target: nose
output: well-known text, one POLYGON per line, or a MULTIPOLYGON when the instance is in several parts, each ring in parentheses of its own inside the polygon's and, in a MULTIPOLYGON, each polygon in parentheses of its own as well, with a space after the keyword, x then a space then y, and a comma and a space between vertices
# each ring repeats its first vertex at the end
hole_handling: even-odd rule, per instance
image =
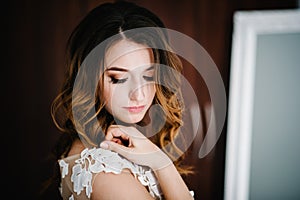
POLYGON ((144 87, 142 86, 140 86, 136 88, 131 91, 129 95, 130 99, 130 100, 135 101, 140 101, 144 99, 145 97, 144 91, 144 87))

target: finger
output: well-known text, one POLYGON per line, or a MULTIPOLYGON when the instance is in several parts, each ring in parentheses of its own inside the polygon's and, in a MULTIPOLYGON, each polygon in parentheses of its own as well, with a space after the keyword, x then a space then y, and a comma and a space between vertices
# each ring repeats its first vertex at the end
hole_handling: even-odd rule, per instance
POLYGON ((116 137, 111 140, 112 141, 119 144, 124 146, 131 147, 132 145, 130 144, 132 144, 130 140, 131 139, 124 139, 120 137, 116 137))
POLYGON ((100 147, 104 149, 111 150, 125 157, 128 157, 129 153, 130 155, 130 150, 129 148, 124 146, 117 143, 116 143, 109 141, 102 141, 104 142, 100 143, 100 147))
POLYGON ((108 130, 109 132, 109 130, 118 133, 123 133, 133 138, 144 138, 145 136, 139 131, 134 127, 132 126, 115 125, 114 125, 111 125, 108 130))
POLYGON ((118 138, 114 138, 110 141, 112 141, 119 144, 123 145, 122 140, 118 138))
POLYGON ((125 133, 121 130, 120 130, 118 126, 110 126, 106 134, 105 140, 112 141, 125 146, 131 146, 131 144, 130 137, 125 133))
POLYGON ((105 139, 110 141, 115 137, 116 133, 113 133, 114 129, 111 125, 107 130, 106 134, 105 139))
POLYGON ((110 141, 114 138, 122 138, 124 140, 129 140, 129 136, 124 132, 120 129, 118 128, 110 127, 107 132, 106 135, 105 139, 110 141))

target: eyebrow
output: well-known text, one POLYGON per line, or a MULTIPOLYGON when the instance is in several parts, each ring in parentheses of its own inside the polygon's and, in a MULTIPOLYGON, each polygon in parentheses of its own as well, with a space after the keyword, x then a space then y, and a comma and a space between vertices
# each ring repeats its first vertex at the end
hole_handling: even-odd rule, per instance
POLYGON ((128 70, 123 68, 117 67, 112 67, 105 70, 106 71, 117 71, 128 72, 128 70))
MULTIPOLYGON (((124 68, 116 67, 111 67, 105 70, 106 71, 115 71, 128 72, 128 70, 124 68)), ((155 68, 154 67, 153 65, 151 66, 144 71, 149 71, 155 68)))

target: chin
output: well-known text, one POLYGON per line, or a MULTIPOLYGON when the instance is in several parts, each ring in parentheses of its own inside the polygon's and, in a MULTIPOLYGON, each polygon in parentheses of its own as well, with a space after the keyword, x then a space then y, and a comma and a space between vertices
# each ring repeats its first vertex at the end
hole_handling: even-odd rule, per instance
POLYGON ((134 124, 138 123, 143 119, 136 119, 128 120, 127 118, 127 120, 123 122, 130 124, 134 124))
POLYGON ((144 117, 144 115, 140 116, 129 116, 126 118, 122 117, 124 118, 121 118, 119 119, 125 123, 130 124, 134 124, 138 123, 142 121, 144 117))

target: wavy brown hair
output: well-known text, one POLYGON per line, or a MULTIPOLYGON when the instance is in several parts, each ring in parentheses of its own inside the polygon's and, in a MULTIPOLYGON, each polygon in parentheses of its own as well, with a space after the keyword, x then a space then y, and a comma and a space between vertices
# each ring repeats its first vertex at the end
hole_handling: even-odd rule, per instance
MULTIPOLYGON (((162 21, 154 14, 148 10, 131 3, 120 1, 116 3, 105 3, 94 9, 82 20, 72 33, 68 42, 67 51, 67 69, 64 82, 61 91, 52 103, 51 112, 52 117, 55 124, 63 134, 62 138, 59 141, 55 151, 57 159, 67 156, 72 144, 74 140, 79 138, 88 147, 97 147, 103 139, 106 131, 109 126, 117 123, 113 116, 105 109, 105 102, 102 101, 102 89, 101 85, 104 68, 105 51, 115 42, 125 39, 144 45, 152 49, 154 57, 154 63, 158 64, 155 69, 156 89, 156 94, 152 103, 160 105, 162 113, 154 113, 154 118, 165 119, 164 123, 158 133, 148 138, 164 151, 173 160, 180 174, 188 174, 192 172, 191 167, 182 166, 181 162, 184 156, 184 152, 177 146, 175 140, 180 140, 180 128, 183 124, 182 117, 182 113, 184 109, 184 105, 180 87, 180 74, 182 70, 182 64, 179 58, 172 50, 168 43, 168 37, 164 29, 165 27, 162 21), (157 27, 157 29, 147 29, 147 27, 157 27)), ((141 127, 145 126, 146 120, 142 120, 138 125, 141 127)), ((152 129, 139 128, 144 134, 152 129)))

